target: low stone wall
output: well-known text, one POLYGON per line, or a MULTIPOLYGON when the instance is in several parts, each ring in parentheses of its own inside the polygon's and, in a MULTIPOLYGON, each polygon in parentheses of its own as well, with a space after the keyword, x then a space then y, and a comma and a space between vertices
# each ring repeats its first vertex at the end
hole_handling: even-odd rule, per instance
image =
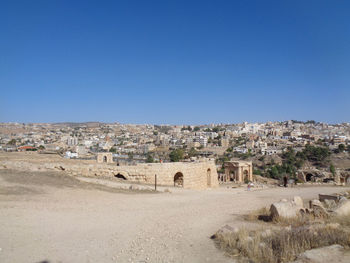
POLYGON ((62 162, 34 162, 22 160, 18 161, 6 160, 1 162, 0 168, 4 168, 28 171, 54 171, 61 170, 75 176, 79 175, 88 176, 116 176, 123 177, 127 180, 140 182, 150 184, 154 184, 155 180, 155 175, 157 175, 157 184, 161 185, 170 186, 174 186, 174 178, 177 173, 183 176, 183 187, 189 189, 202 189, 218 187, 218 176, 214 161, 188 162, 166 163, 140 164, 132 166, 117 166, 116 164, 96 163, 87 162, 76 160, 62 160, 62 162))

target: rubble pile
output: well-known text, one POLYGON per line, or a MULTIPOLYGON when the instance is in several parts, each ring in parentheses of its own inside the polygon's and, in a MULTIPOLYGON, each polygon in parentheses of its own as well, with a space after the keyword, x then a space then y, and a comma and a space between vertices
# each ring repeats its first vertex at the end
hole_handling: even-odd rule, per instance
POLYGON ((308 207, 304 207, 304 202, 300 196, 296 196, 291 200, 282 199, 281 201, 272 204, 270 208, 270 215, 271 219, 288 218, 311 216, 315 218, 326 218, 331 216, 336 215, 342 216, 350 214, 350 194, 347 192, 342 192, 342 193, 331 195, 319 194, 319 199, 314 199, 309 201, 308 207))

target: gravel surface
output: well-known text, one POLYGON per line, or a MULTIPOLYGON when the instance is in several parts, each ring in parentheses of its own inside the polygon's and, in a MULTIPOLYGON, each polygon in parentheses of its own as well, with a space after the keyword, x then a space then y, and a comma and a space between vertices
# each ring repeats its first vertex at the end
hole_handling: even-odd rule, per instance
POLYGON ((305 198, 316 198, 318 193, 332 193, 341 191, 347 188, 326 186, 289 188, 275 188, 251 191, 241 188, 235 189, 222 187, 217 189, 201 191, 188 190, 174 191, 170 193, 152 193, 148 192, 119 190, 111 187, 83 182, 60 173, 29 173, 6 170, 0 170, 0 262, 74 262, 232 262, 232 259, 226 257, 215 246, 210 236, 227 223, 237 222, 242 225, 241 216, 272 202, 299 195, 305 198))

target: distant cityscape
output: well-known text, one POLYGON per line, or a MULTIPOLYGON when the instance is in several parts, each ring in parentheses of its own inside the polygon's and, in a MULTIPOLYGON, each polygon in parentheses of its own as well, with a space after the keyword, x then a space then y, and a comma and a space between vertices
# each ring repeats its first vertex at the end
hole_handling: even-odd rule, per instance
POLYGON ((228 152, 234 157, 245 159, 255 155, 266 155, 270 156, 282 154, 288 147, 292 147, 295 151, 300 151, 307 145, 316 145, 327 146, 331 150, 337 150, 340 144, 349 147, 350 123, 332 124, 309 121, 305 122, 289 120, 280 122, 225 124, 193 125, 158 125, 146 124, 142 125, 92 122, 82 123, 58 123, 54 124, 44 123, 0 123, 0 150, 8 152, 15 151, 36 151, 48 153, 59 153, 68 158, 78 158, 87 159, 96 158, 96 152, 112 152, 114 160, 127 164, 134 164, 138 162, 170 162, 169 152, 180 149, 184 152, 182 158, 186 160, 203 157, 217 159, 223 156, 228 152))

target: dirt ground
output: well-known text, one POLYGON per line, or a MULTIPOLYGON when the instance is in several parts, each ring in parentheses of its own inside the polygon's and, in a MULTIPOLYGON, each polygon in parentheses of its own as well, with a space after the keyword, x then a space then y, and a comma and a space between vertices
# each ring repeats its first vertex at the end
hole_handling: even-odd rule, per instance
POLYGON ((20 172, 8 170, 0 170, 0 262, 168 262, 232 262, 232 259, 226 257, 215 246, 210 236, 227 223, 235 222, 242 224, 241 216, 283 198, 288 198, 299 195, 305 198, 316 198, 318 193, 333 193, 350 188, 325 186, 289 188, 273 188, 248 192, 244 189, 221 188, 202 191, 187 190, 175 191, 171 193, 153 193, 149 191, 135 191, 119 190, 111 187, 83 182, 58 172, 20 172))

